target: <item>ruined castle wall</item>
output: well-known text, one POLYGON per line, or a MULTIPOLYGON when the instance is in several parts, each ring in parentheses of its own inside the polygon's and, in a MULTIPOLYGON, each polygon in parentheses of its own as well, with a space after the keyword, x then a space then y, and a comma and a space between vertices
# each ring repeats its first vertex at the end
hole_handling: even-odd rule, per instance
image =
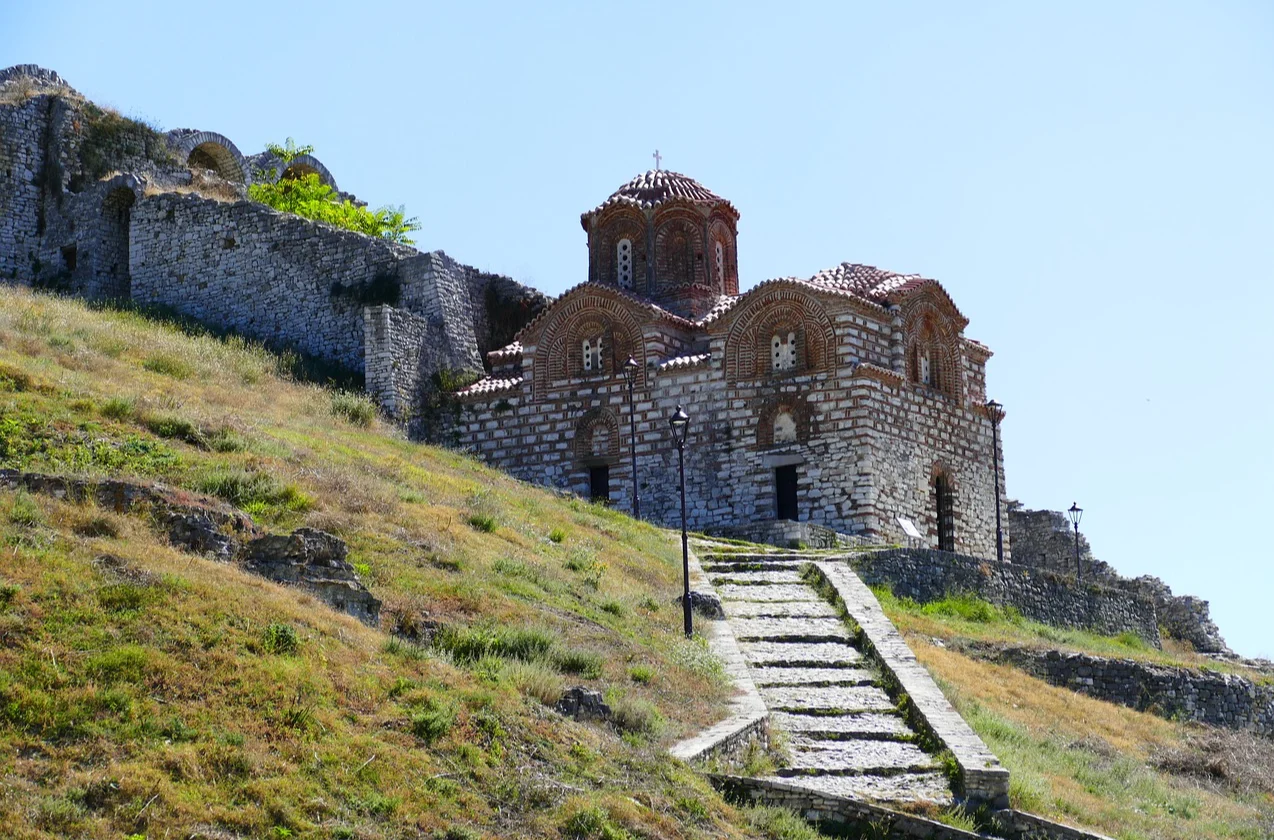
POLYGON ((143 199, 133 206, 130 241, 130 268, 133 298, 142 304, 166 306, 208 324, 330 360, 356 371, 364 370, 362 296, 380 278, 393 277, 401 284, 403 299, 423 300, 429 296, 419 288, 426 284, 427 257, 411 249, 329 227, 247 201, 224 203, 191 195, 163 194, 143 199))
POLYGON ((1108 635, 1132 632, 1155 646, 1159 646, 1159 629, 1154 601, 1142 594, 1092 581, 1077 582, 1073 579, 1050 572, 953 553, 930 550, 895 549, 851 555, 850 564, 863 580, 870 585, 887 584, 898 597, 908 597, 923 603, 960 593, 973 594, 993 603, 1015 607, 1027 618, 1052 626, 1085 629, 1108 635))
POLYGON ((451 352, 444 326, 439 321, 386 305, 364 308, 365 379, 367 392, 375 396, 386 414, 402 421, 410 421, 425 392, 430 386, 429 379, 436 370, 457 370, 457 360, 451 352))

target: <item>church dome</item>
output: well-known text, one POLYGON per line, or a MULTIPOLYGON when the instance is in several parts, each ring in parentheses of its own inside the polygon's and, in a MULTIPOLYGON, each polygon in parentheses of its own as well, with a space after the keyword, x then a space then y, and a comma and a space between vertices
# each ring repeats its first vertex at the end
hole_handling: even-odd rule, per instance
POLYGON ((617 204, 625 204, 647 210, 677 200, 704 205, 723 206, 729 209, 737 219, 738 214, 727 200, 717 195, 689 176, 667 170, 654 169, 639 174, 613 192, 603 203, 584 216, 589 216, 617 204))

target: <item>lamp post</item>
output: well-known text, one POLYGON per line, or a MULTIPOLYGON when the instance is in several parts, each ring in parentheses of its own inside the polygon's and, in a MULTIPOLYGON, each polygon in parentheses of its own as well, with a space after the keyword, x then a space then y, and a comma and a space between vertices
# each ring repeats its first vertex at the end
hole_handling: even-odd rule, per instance
POLYGON ((630 355, 621 367, 627 385, 630 416, 630 446, 632 477, 632 514, 634 518, 640 519, 640 502, 638 486, 636 442, 634 389, 637 371, 640 365, 630 355))
POLYGON ((692 608, 690 599, 686 499, 684 463, 684 450, 688 432, 689 418, 680 405, 669 420, 678 454, 681 519, 681 535, 683 559, 683 610, 684 632, 688 638, 692 636, 693 630, 692 608))
POLYGON ((985 405, 986 411, 992 425, 993 435, 993 466, 995 490, 996 541, 997 559, 999 563, 1004 563, 1002 520, 1001 522, 1000 468, 998 433, 999 424, 1003 420, 1005 412, 1001 404, 993 400, 988 400, 985 405))
POLYGON ((1082 568, 1080 556, 1079 531, 1079 525, 1082 517, 1083 509, 1073 502, 1072 506, 1066 511, 1068 517, 1074 528, 1074 538, 1075 554, 1077 573, 1077 581, 1082 580, 1082 568))

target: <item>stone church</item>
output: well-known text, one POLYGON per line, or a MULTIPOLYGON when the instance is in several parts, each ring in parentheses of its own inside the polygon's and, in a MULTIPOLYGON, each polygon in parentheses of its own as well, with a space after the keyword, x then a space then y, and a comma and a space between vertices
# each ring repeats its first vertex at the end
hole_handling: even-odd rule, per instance
POLYGON ((691 416, 685 462, 690 529, 754 534, 758 525, 799 536, 802 522, 873 542, 906 542, 898 517, 910 518, 931 547, 995 557, 997 458, 986 404, 985 369, 991 350, 963 334, 968 321, 938 281, 846 262, 806 278, 770 278, 739 294, 737 208, 689 177, 657 168, 635 177, 580 219, 588 240, 588 281, 569 289, 523 328, 512 343, 487 355, 490 375, 461 391, 460 446, 518 477, 585 495, 632 512, 631 427, 635 424, 636 477, 641 517, 670 526, 679 525, 677 455, 668 420, 679 404, 691 416), (631 357, 636 363, 631 404, 623 364, 631 357))

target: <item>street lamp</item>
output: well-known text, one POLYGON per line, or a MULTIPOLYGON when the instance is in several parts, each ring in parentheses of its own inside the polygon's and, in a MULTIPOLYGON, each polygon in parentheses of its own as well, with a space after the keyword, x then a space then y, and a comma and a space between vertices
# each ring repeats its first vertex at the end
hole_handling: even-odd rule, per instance
POLYGON ((993 400, 988 400, 985 405, 986 411, 992 425, 993 435, 993 464, 995 491, 996 539, 997 559, 1000 563, 1004 563, 1002 520, 1001 522, 1000 467, 998 428, 1005 415, 1003 405, 993 400))
POLYGON ((622 366, 623 375, 627 384, 630 415, 630 447, 632 474, 632 514, 634 518, 640 519, 640 501, 638 488, 635 417, 634 387, 639 364, 630 355, 622 366))
POLYGON ((1072 506, 1065 512, 1074 527, 1074 535, 1075 555, 1077 571, 1077 581, 1082 579, 1082 568, 1080 556, 1079 531, 1079 525, 1082 517, 1083 509, 1073 502, 1072 506))
POLYGON ((679 404, 675 412, 669 419, 674 441, 678 451, 680 497, 681 515, 681 535, 683 559, 683 617, 685 634, 689 639, 693 632, 693 624, 689 582, 688 544, 684 460, 684 450, 688 432, 689 418, 679 404))

